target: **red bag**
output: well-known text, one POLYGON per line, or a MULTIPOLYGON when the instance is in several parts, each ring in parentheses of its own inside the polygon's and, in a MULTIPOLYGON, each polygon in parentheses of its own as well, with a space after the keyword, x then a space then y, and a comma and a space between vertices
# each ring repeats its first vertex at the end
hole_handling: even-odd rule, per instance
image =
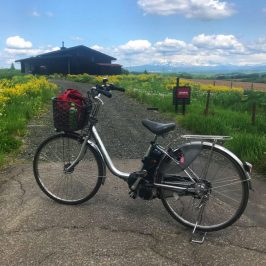
POLYGON ((56 97, 60 101, 64 101, 73 102, 78 105, 81 106, 83 106, 85 102, 85 100, 81 93, 78 90, 74 89, 68 89, 63 92, 63 93, 56 97))

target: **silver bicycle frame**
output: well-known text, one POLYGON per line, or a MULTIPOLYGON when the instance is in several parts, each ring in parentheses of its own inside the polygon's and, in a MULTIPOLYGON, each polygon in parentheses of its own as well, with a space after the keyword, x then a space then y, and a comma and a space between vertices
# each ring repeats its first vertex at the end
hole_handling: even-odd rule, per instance
POLYGON ((92 132, 93 136, 100 151, 103 156, 105 162, 108 168, 111 172, 111 173, 120 178, 126 181, 128 180, 130 173, 126 173, 119 170, 115 167, 104 145, 94 125, 92 128, 92 132))
MULTIPOLYGON (((127 182, 130 175, 130 173, 123 172, 117 169, 114 165, 101 139, 97 131, 95 126, 92 126, 91 131, 94 138, 97 144, 89 140, 89 136, 86 137, 84 143, 78 156, 76 159, 66 170, 70 170, 74 166, 81 160, 84 154, 85 146, 86 148, 85 142, 93 146, 98 150, 111 173, 127 182)), ((216 148, 222 150, 232 157, 235 161, 243 170, 248 182, 250 181, 250 177, 248 173, 244 169, 243 163, 232 153, 228 150, 218 145, 216 148)), ((164 184, 160 184, 155 182, 154 185, 156 187, 167 188, 173 190, 186 190, 187 188, 169 185, 164 184)), ((94 116, 96 116, 98 112, 100 107, 104 102, 98 96, 94 98, 98 103, 94 112, 94 116)), ((168 156, 176 163, 178 164, 175 159, 170 156, 162 149, 159 149, 163 152, 168 156)), ((186 173, 193 183, 194 180, 189 173, 185 170, 186 173)), ((205 145, 209 145, 213 148, 215 144, 207 142, 205 145)), ((185 138, 191 138, 191 135, 186 135, 185 138)), ((216 139, 221 138, 220 136, 214 136, 216 139)), ((148 148, 147 154, 149 153, 150 147, 148 148)), ((193 136, 194 138, 199 136, 193 136)), ((221 137, 223 138, 227 138, 229 137, 221 137)), ((155 137, 155 141, 156 139, 158 137, 155 137)))
MULTIPOLYGON (((95 126, 92 127, 92 132, 93 136, 96 141, 96 145, 97 145, 99 150, 101 153, 108 168, 114 175, 124 180, 125 181, 127 181, 130 175, 130 173, 126 173, 119 170, 115 167, 104 145, 97 131, 95 126)), ((162 184, 154 183, 154 186, 157 187, 172 189, 176 191, 177 190, 186 190, 186 188, 177 186, 166 185, 162 184)), ((148 153, 150 148, 150 146, 147 152, 148 153)), ((89 141, 88 141, 89 143, 91 142, 89 141)))

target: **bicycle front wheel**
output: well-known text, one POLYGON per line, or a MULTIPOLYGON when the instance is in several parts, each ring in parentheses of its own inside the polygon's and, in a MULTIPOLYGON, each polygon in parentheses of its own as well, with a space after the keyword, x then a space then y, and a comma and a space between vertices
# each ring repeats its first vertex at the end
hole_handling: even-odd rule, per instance
POLYGON ((209 145, 203 145, 200 152, 190 165, 183 171, 178 167, 176 163, 171 160, 166 160, 165 164, 161 166, 160 183, 165 185, 169 184, 174 185, 181 182, 184 187, 197 187, 197 193, 190 193, 185 191, 179 192, 163 188, 160 189, 160 195, 164 206, 174 219, 186 226, 192 228, 196 228, 201 231, 215 231, 223 229, 234 223, 242 214, 247 204, 249 193, 249 188, 247 178, 239 164, 225 150, 209 145), (192 185, 191 179, 187 176, 197 177, 200 181, 197 185, 192 185))
POLYGON ((79 204, 85 202, 95 195, 101 185, 104 171, 98 154, 88 144, 82 159, 71 171, 65 171, 77 157, 80 152, 83 141, 81 139, 79 135, 62 133, 53 136, 44 141, 38 148, 34 157, 33 167, 34 175, 38 185, 45 194, 57 202, 67 204, 79 204))

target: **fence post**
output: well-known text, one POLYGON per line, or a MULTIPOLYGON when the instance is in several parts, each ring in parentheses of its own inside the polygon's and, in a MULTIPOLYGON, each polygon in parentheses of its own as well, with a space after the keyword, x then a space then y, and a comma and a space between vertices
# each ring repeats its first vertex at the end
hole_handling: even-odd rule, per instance
MULTIPOLYGON (((179 88, 179 77, 176 77, 176 88, 179 88)), ((175 111, 177 114, 178 109, 178 105, 176 100, 175 105, 175 111)), ((175 92, 176 94, 176 89, 175 92)), ((176 97, 176 96, 175 95, 175 97, 176 97)))

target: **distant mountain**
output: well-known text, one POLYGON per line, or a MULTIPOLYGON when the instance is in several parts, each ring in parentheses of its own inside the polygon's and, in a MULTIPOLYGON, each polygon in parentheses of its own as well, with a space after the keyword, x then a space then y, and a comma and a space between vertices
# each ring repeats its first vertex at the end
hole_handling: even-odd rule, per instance
POLYGON ((147 65, 136 66, 126 67, 124 68, 131 72, 142 72, 146 71, 148 72, 169 73, 176 73, 180 72, 195 73, 220 73, 241 72, 266 72, 266 65, 248 66, 238 66, 230 65, 208 66, 177 66, 166 64, 151 65, 147 64, 147 65))

